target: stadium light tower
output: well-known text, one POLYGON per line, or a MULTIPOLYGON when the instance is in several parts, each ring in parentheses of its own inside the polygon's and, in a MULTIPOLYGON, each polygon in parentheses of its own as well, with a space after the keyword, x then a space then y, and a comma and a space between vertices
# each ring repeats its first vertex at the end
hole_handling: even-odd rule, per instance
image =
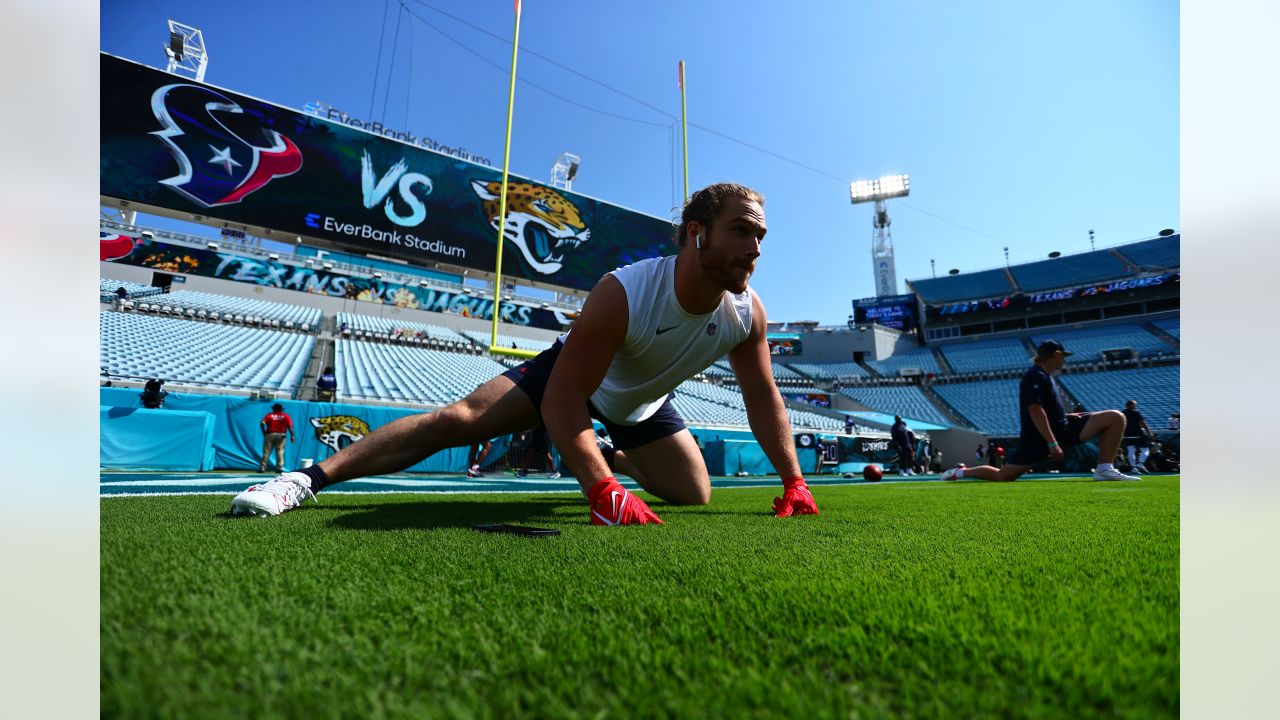
POLYGON ((890 226, 890 221, 885 203, 888 199, 907 196, 909 192, 909 177, 905 174, 881 177, 877 180, 860 180, 851 183, 851 203, 856 204, 874 201, 873 236, 872 253, 875 282, 878 297, 897 295, 896 272, 890 226))
POLYGON ((551 170, 551 178, 550 183, 552 187, 568 190, 572 190, 572 183, 577 174, 580 164, 580 157, 568 152, 564 152, 557 159, 551 170))
POLYGON ((188 76, 199 82, 203 82, 208 60, 201 30, 169 19, 168 22, 169 38, 164 48, 168 60, 167 69, 169 73, 188 76))

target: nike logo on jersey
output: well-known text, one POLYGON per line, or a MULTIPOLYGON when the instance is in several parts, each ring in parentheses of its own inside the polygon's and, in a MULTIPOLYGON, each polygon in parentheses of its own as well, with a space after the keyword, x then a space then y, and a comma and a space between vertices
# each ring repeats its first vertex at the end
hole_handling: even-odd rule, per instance
POLYGON ((655 335, 660 335, 666 332, 679 327, 679 325, 675 325, 677 326, 673 326, 666 328, 661 328, 657 329, 655 335))

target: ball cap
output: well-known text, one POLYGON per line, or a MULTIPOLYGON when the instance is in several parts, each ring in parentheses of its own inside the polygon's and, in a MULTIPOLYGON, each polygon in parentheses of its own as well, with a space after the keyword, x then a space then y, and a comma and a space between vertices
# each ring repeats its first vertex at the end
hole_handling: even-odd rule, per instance
POLYGON ((1051 356, 1059 352, 1066 356, 1072 355, 1074 353, 1066 351, 1062 344, 1055 340, 1048 340, 1037 346, 1037 356, 1042 358, 1051 356))

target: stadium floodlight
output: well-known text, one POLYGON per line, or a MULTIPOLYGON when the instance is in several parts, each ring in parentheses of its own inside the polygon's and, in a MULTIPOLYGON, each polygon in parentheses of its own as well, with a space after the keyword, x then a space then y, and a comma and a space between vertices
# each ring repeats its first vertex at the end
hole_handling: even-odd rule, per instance
POLYGON ((904 197, 909 195, 909 176, 904 174, 886 176, 873 180, 859 180, 851 183, 851 202, 855 204, 880 201, 898 197, 904 197))
POLYGON ((557 159, 551 170, 550 186, 566 190, 572 190, 572 183, 578 172, 581 160, 579 156, 565 151, 557 159))
POLYGON ((885 203, 887 199, 909 196, 909 176, 905 174, 883 176, 879 179, 854 181, 850 185, 851 204, 874 202, 873 228, 872 265, 877 297, 897 295, 896 270, 892 240, 889 228, 891 223, 885 203))
POLYGON ((169 19, 168 24, 168 36, 164 48, 167 59, 167 72, 192 78, 198 82, 203 82, 207 68, 208 58, 201 30, 169 19))

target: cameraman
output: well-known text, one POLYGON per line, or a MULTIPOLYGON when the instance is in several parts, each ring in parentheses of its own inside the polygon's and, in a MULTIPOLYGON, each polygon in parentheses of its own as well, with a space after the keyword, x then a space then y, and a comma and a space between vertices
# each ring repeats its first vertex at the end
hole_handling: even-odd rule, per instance
POLYGON ((163 404, 164 400, 168 393, 162 389, 164 381, 156 378, 147 381, 140 397, 140 401, 143 407, 149 409, 159 409, 163 404))

